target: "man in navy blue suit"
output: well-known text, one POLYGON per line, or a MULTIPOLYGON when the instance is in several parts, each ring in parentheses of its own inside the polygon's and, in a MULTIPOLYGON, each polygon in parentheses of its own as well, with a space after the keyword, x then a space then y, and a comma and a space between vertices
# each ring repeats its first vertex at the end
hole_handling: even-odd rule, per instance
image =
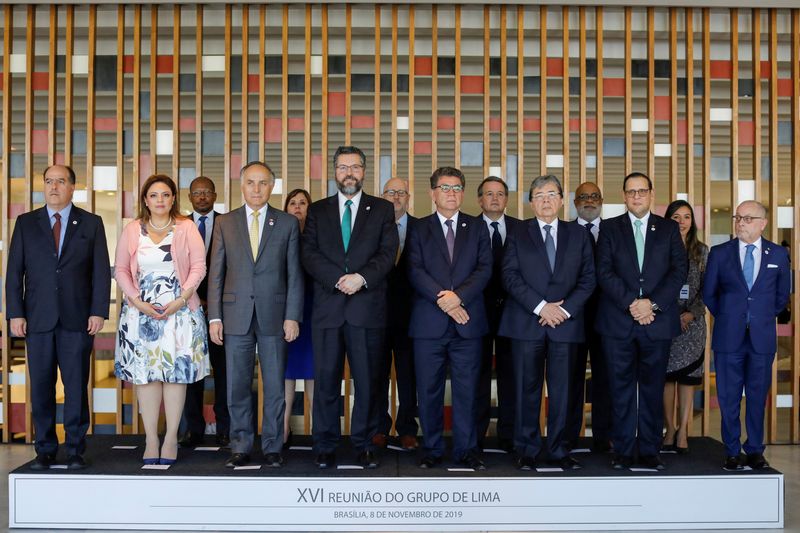
POLYGON ((447 367, 450 371, 453 409, 453 458, 457 464, 481 471, 486 467, 477 455, 477 436, 475 418, 475 398, 482 355, 482 338, 488 331, 483 292, 491 276, 492 260, 489 236, 483 221, 459 211, 464 195, 465 179, 461 170, 451 167, 440 167, 430 177, 432 199, 436 206, 436 212, 419 220, 407 243, 410 281, 415 292, 408 334, 414 339, 414 352, 420 420, 424 437, 424 455, 418 464, 422 468, 432 468, 441 463, 444 452, 443 431, 443 406, 447 367))
POLYGON ((785 307, 789 297, 791 278, 788 253, 785 248, 761 237, 767 223, 767 209, 756 201, 745 201, 738 206, 734 218, 737 238, 713 247, 709 254, 704 283, 703 298, 708 308, 715 318, 712 341, 714 353, 718 396, 722 421, 721 431, 727 457, 724 466, 725 470, 742 470, 743 462, 754 469, 764 469, 770 467, 763 455, 765 401, 771 382, 771 372, 776 350, 776 317, 785 307), (746 395, 746 420, 747 440, 741 446, 740 406, 743 390, 746 395), (740 455, 742 448, 747 455, 744 461, 740 455))
POLYGON ((663 390, 671 340, 682 332, 676 303, 688 270, 687 255, 676 223, 651 213, 650 206, 653 198, 652 183, 646 174, 635 172, 624 178, 623 195, 627 210, 625 214, 601 221, 596 253, 597 282, 602 290, 596 318, 596 329, 601 334, 603 350, 609 366, 609 382, 612 393, 612 438, 615 455, 611 465, 619 470, 631 467, 638 450, 638 461, 643 467, 663 470, 665 466, 659 457, 663 425, 663 390))
POLYGON ((559 180, 551 174, 533 179, 528 198, 536 217, 517 226, 509 235, 502 267, 502 279, 508 295, 498 334, 510 338, 514 367, 516 402, 515 447, 518 454, 517 466, 523 470, 532 470, 543 448, 540 427, 540 408, 545 369, 548 389, 547 448, 548 463, 566 470, 579 469, 581 464, 570 456, 566 431, 570 393, 571 370, 579 344, 584 340, 584 308, 596 285, 591 237, 583 228, 558 220, 558 213, 563 204, 563 191, 559 180))
POLYGON ((91 352, 95 335, 101 330, 109 312, 110 288, 110 264, 102 219, 72 204, 76 180, 75 172, 67 166, 54 165, 44 171, 45 206, 17 217, 9 252, 6 286, 8 312, 12 336, 26 337, 32 413, 35 432, 35 447, 37 456, 30 468, 37 470, 47 470, 56 460, 57 449, 55 392, 57 369, 60 369, 65 394, 63 422, 66 435, 67 467, 71 469, 84 469, 85 436, 90 422, 87 390, 91 352))

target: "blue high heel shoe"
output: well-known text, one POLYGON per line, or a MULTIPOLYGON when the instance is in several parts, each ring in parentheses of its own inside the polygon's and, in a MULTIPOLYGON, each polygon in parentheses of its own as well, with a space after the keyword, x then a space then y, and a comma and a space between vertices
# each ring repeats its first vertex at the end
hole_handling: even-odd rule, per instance
POLYGON ((168 465, 170 466, 176 463, 177 459, 177 458, 174 459, 164 458, 163 457, 159 459, 159 463, 157 464, 164 465, 168 465))
POLYGON ((159 464, 160 460, 160 458, 156 457, 154 458, 143 458, 143 464, 146 465, 155 465, 159 464))

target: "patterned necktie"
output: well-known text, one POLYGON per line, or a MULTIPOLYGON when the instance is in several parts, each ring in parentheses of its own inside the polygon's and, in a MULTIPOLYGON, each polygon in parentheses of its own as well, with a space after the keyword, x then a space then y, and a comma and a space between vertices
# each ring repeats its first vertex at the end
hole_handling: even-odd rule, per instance
POLYGON ((638 264, 641 273, 643 264, 645 243, 644 242, 644 238, 641 227, 642 227, 642 221, 637 219, 633 223, 635 227, 634 238, 635 236, 635 244, 637 256, 638 264))
POLYGON ((206 224, 207 216, 204 215, 199 218, 198 230, 205 244, 206 236, 206 224))
POLYGON ((398 232, 398 236, 400 240, 398 248, 395 259, 395 265, 398 265, 404 246, 404 242, 402 238, 401 231, 401 227, 402 229, 401 223, 397 222, 396 225, 398 232))
POLYGON ((447 227, 446 238, 446 242, 451 264, 453 259, 455 238, 453 228, 453 220, 449 219, 444 222, 447 227))
POLYGON ((347 252, 351 236, 352 228, 352 212, 351 210, 352 200, 347 200, 345 203, 345 207, 344 212, 342 217, 341 226, 342 238, 345 252, 347 252))
POLYGON ((59 247, 61 234, 61 217, 60 213, 54 213, 55 222, 52 228, 55 247, 57 255, 60 255, 60 251, 59 247))
POLYGON ((755 246, 754 244, 748 244, 746 248, 743 266, 743 274, 749 291, 752 288, 754 281, 754 269, 755 265, 753 253, 755 246))
POLYGON ((592 231, 592 229, 594 226, 594 224, 590 222, 589 222, 584 226, 585 228, 592 238, 593 242, 594 240, 594 235, 592 231))
POLYGON ((252 215, 252 219, 249 230, 250 244, 253 257, 254 261, 258 255, 259 237, 259 221, 258 223, 260 212, 255 210, 252 215))
POLYGON ((554 272, 555 260, 556 253, 555 244, 551 231, 553 227, 550 225, 544 225, 543 227, 546 233, 545 236, 545 247, 551 272, 554 272))

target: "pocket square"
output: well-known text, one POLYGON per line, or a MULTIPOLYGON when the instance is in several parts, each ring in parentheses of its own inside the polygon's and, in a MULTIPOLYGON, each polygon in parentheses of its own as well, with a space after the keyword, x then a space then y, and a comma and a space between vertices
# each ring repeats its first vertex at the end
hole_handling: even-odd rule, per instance
POLYGON ((769 264, 768 263, 767 268, 778 268, 780 267, 776 264, 769 264))

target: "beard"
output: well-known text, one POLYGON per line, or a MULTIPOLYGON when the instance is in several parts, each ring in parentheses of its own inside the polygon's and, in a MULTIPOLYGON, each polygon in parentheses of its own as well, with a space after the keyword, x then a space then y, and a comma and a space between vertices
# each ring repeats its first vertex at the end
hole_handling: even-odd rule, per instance
POLYGON ((350 196, 355 194, 359 192, 362 188, 363 184, 363 180, 359 181, 354 178, 350 177, 345 177, 341 182, 336 180, 337 187, 340 192, 345 195, 350 196), (355 180, 355 184, 351 185, 345 185, 344 181, 350 179, 355 180))

